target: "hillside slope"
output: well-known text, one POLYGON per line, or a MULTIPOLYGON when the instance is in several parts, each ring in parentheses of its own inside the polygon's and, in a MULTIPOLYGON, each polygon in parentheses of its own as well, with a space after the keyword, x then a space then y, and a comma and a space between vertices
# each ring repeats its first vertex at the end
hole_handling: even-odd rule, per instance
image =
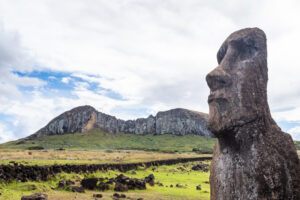
POLYGON ((11 149, 27 149, 31 147, 41 147, 47 149, 60 149, 58 148, 67 149, 104 150, 132 149, 149 151, 172 152, 186 152, 196 150, 200 153, 211 153, 216 139, 192 134, 183 136, 171 135, 172 134, 156 135, 152 134, 142 135, 119 133, 112 134, 95 129, 85 133, 80 133, 60 135, 45 136, 33 139, 22 139, 6 143, 0 145, 0 148, 11 149))

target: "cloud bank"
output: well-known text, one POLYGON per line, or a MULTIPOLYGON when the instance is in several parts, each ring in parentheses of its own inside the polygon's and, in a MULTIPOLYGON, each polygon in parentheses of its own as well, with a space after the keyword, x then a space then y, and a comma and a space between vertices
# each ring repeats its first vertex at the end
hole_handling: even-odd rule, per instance
POLYGON ((300 140, 299 132, 300 120, 300 81, 298 77, 300 65, 296 55, 300 41, 300 28, 298 20, 300 16, 300 2, 295 0, 280 1, 258 0, 245 2, 234 0, 224 2, 191 0, 187 1, 130 0, 120 1, 107 1, 81 0, 64 1, 46 0, 16 1, 2 0, 0 6, 0 142, 27 136, 38 130, 54 117, 62 112, 75 106, 89 104, 101 111, 125 119, 143 117, 161 110, 179 107, 208 112, 207 99, 209 91, 205 81, 205 75, 217 66, 216 53, 221 44, 231 32, 247 27, 259 27, 266 32, 268 39, 269 85, 269 102, 273 116, 283 129, 291 134, 294 139, 300 140))

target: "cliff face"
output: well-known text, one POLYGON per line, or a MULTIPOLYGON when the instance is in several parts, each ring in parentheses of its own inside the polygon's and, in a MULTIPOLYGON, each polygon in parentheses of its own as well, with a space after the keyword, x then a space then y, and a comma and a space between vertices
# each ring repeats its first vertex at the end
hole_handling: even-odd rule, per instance
POLYGON ((179 135, 194 134, 212 137, 211 133, 207 128, 206 123, 208 115, 203 113, 192 111, 185 109, 173 109, 168 111, 160 112, 155 116, 150 115, 148 118, 141 118, 134 120, 126 120, 117 119, 116 117, 99 112, 91 106, 81 106, 75 108, 60 115, 52 120, 44 127, 29 137, 30 138, 34 138, 43 136, 63 134, 88 131, 94 128, 111 133, 115 133, 119 132, 143 135, 144 134, 170 134, 179 135))

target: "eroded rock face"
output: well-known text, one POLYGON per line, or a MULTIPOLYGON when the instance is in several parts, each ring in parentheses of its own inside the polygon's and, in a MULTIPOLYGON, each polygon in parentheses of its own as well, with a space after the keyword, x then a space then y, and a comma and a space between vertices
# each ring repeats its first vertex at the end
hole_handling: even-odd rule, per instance
POLYGON ((65 112, 52 120, 44 127, 31 136, 29 136, 29 138, 33 138, 38 137, 49 135, 56 135, 68 133, 82 132, 93 128, 93 125, 91 125, 91 121, 96 120, 94 119, 96 111, 93 107, 89 106, 81 106, 73 109, 69 111, 65 112))
POLYGON ((150 116, 146 118, 141 118, 134 120, 126 120, 117 119, 116 117, 99 112, 91 106, 80 106, 62 114, 52 120, 44 127, 28 138, 32 138, 44 136, 88 131, 94 128, 111 133, 116 133, 120 132, 143 135, 144 134, 172 134, 179 135, 194 134, 212 137, 211 132, 207 128, 207 123, 208 115, 203 113, 192 111, 185 109, 180 109, 180 108, 158 113, 157 116, 150 116))
POLYGON ((294 144, 290 135, 281 131, 271 116, 267 100, 267 84, 268 78, 266 37, 263 31, 257 28, 246 28, 233 33, 228 37, 222 45, 217 55, 219 66, 207 75, 206 79, 210 90, 210 94, 208 98, 209 108, 209 114, 208 127, 218 139, 214 149, 210 179, 212 200, 253 199, 283 199, 300 199, 300 165, 294 144))
POLYGON ((202 135, 210 136, 208 135, 212 134, 208 131, 206 126, 207 116, 206 114, 194 111, 192 111, 184 109, 175 109, 163 112, 158 112, 157 116, 156 117, 156 133, 159 134, 171 133, 176 135, 197 134, 202 133, 202 135))

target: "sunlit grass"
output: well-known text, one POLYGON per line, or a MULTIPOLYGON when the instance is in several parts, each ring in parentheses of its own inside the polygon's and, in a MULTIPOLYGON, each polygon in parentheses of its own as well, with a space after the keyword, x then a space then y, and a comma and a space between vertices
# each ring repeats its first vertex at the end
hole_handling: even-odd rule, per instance
MULTIPOLYGON (((191 199, 208 200, 210 190, 208 182, 209 178, 209 172, 192 171, 191 168, 193 164, 198 162, 189 162, 191 163, 179 164, 168 166, 151 167, 145 169, 141 167, 137 170, 136 169, 134 175, 131 170, 123 174, 127 176, 137 178, 144 178, 150 174, 154 174, 156 183, 158 181, 165 186, 158 186, 157 183, 154 187, 147 185, 147 190, 137 190, 129 191, 125 193, 128 197, 136 198, 141 197, 145 199, 191 199), (201 184, 202 190, 196 190, 196 186, 201 184), (176 187, 176 184, 181 184, 183 188, 176 187), (169 186, 173 184, 173 188, 169 186)), ((91 194, 97 193, 101 193, 104 195, 104 199, 110 199, 114 191, 110 190, 105 192, 95 191, 88 191, 84 194, 78 194, 62 190, 54 190, 50 187, 56 187, 59 180, 75 180, 79 178, 81 179, 85 177, 114 177, 121 172, 111 170, 104 172, 100 171, 90 174, 83 174, 85 173, 78 174, 70 173, 72 174, 63 173, 59 174, 55 177, 46 182, 29 182, 25 183, 15 182, 8 184, 3 184, 0 186, 0 190, 2 194, 1 199, 20 199, 21 196, 39 192, 47 193, 49 197, 49 200, 62 199, 66 200, 75 198, 75 196, 80 199, 93 199, 91 194), (37 189, 31 190, 31 185, 35 185, 37 189)))
POLYGON ((82 133, 59 135, 43 137, 27 141, 23 144, 15 145, 21 140, 6 143, 0 145, 0 148, 9 149, 27 149, 33 146, 39 146, 48 149, 57 149, 61 148, 65 149, 82 150, 103 150, 107 149, 112 150, 126 149, 151 151, 166 152, 191 152, 195 148, 199 149, 199 153, 211 153, 215 142, 215 138, 209 138, 201 136, 195 135, 176 136, 171 134, 157 135, 150 134, 144 135, 127 134, 121 133, 111 134, 99 131, 100 130, 93 130, 87 133, 82 133))
POLYGON ((51 150, 44 150, 34 151, 30 150, 8 149, 0 149, 0 164, 9 164, 12 162, 14 162, 25 165, 42 165, 65 164, 92 164, 115 163, 123 163, 144 162, 156 160, 172 159, 181 158, 199 157, 204 156, 211 156, 208 154, 197 154, 192 152, 178 153, 171 153, 149 152, 133 150, 119 150, 111 151, 95 150, 91 151, 81 150, 67 150, 63 151, 51 150))

